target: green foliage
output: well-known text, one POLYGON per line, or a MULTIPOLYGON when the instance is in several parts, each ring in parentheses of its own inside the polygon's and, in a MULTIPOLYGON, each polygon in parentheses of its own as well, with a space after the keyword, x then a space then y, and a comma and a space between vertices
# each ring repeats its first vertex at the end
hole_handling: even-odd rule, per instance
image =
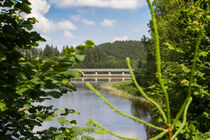
POLYGON ((113 82, 112 86, 120 90, 124 91, 129 94, 133 95, 138 96, 140 95, 138 90, 134 87, 132 81, 124 81, 126 82, 114 83, 113 82))
MULTIPOLYGON (((70 78, 81 76, 81 70, 71 70, 71 67, 84 59, 85 47, 93 47, 94 43, 91 41, 86 41, 84 45, 81 45, 75 48, 65 48, 62 56, 51 54, 53 55, 47 56, 44 61, 41 57, 35 57, 36 55, 32 56, 30 52, 35 51, 34 47, 37 47, 39 42, 44 40, 38 33, 32 30, 33 26, 36 22, 35 18, 24 19, 21 15, 25 14, 29 14, 31 10, 29 0, 6 0, 0 2, 1 9, 0 18, 0 41, 1 39, 0 48, 0 135, 1 139, 76 139, 80 135, 91 130, 85 128, 81 128, 77 126, 71 127, 76 124, 75 120, 70 121, 65 119, 65 116, 70 113, 75 114, 79 114, 74 110, 67 109, 63 110, 56 109, 52 106, 45 106, 40 104, 47 99, 58 98, 64 94, 76 90, 75 85, 70 82, 70 78), (42 122, 51 120, 57 116, 57 120, 62 126, 59 128, 51 128, 44 130, 35 132, 34 128, 38 126, 42 126, 42 122), (58 117, 60 115, 64 117, 58 117)), ((49 53, 46 49, 45 55, 49 53)))
POLYGON ((126 62, 124 61, 127 56, 129 56, 132 60, 133 64, 137 63, 137 60, 144 61, 146 58, 146 53, 147 55, 146 49, 142 42, 140 41, 116 41, 112 43, 105 43, 98 45, 93 49, 86 49, 85 53, 86 55, 85 60, 74 67, 79 68, 126 68, 127 66, 126 62))
MULTIPOLYGON (((59 51, 58 48, 53 46, 54 45, 49 45, 47 44, 44 49, 43 51, 41 48, 36 48, 32 47, 32 48, 26 50, 22 49, 19 50, 23 56, 31 59, 31 58, 35 59, 37 57, 41 57, 39 58, 45 59, 50 58, 54 56, 60 56, 61 54, 59 51)), ((64 55, 64 51, 62 54, 62 55, 64 55)))
POLYGON ((145 59, 143 59, 140 57, 137 63, 136 67, 134 67, 135 71, 135 75, 137 82, 143 86, 143 87, 147 87, 155 83, 155 74, 156 70, 155 65, 156 67, 155 58, 154 51, 155 51, 153 46, 152 43, 151 39, 146 37, 144 34, 142 38, 141 37, 141 42, 142 42, 146 51, 144 52, 145 54, 145 59))
POLYGON ((129 140, 138 140, 136 139, 130 138, 121 136, 114 133, 107 129, 97 122, 90 118, 88 123, 85 125, 90 126, 95 126, 99 128, 97 129, 96 129, 93 131, 97 134, 103 134, 101 135, 108 133, 111 135, 112 135, 120 139, 129 140))
MULTIPOLYGON (((130 60, 128 57, 127 60, 128 66, 130 70, 134 83, 139 91, 149 102, 155 106, 161 115, 163 124, 161 127, 147 123, 143 122, 142 120, 138 120, 138 122, 143 123, 148 126, 156 130, 162 130, 159 134, 152 138, 152 140, 161 139, 163 136, 167 139, 173 140, 178 138, 183 139, 197 139, 208 138, 209 132, 206 131, 206 127, 209 123, 209 110, 207 109, 209 106, 209 97, 208 88, 209 78, 206 74, 210 67, 205 67, 206 62, 209 63, 207 58, 201 58, 200 56, 204 57, 208 56, 209 47, 207 42, 205 42, 208 37, 208 33, 207 27, 209 27, 208 23, 204 20, 209 17, 204 18, 201 16, 208 15, 209 11, 204 9, 199 8, 201 5, 209 9, 208 4, 204 1, 196 1, 195 4, 196 8, 192 8, 188 4, 186 10, 187 14, 182 17, 180 14, 178 17, 180 21, 178 24, 185 24, 179 27, 174 26, 177 29, 185 27, 182 35, 186 36, 183 40, 179 41, 185 44, 185 46, 180 45, 178 49, 169 43, 168 42, 164 43, 171 51, 175 51, 180 61, 174 63, 175 59, 166 59, 166 56, 163 61, 167 61, 171 63, 165 63, 164 67, 165 69, 162 76, 160 49, 160 40, 156 23, 156 19, 155 14, 158 10, 153 11, 153 8, 149 0, 147 0, 150 10, 152 17, 152 30, 154 30, 153 39, 155 42, 155 47, 156 65, 157 71, 156 76, 158 80, 159 84, 150 86, 149 89, 156 89, 156 91, 163 93, 165 99, 163 104, 160 105, 146 94, 143 89, 138 83, 130 65, 130 60), (196 111, 193 105, 197 105, 198 102, 202 103, 206 102, 203 106, 204 108, 199 107, 196 111), (182 106, 178 109, 174 99, 181 101, 182 106), (206 118, 201 117, 203 116, 197 116, 199 108, 206 118), (202 126, 203 131, 206 133, 204 134, 199 134, 198 128, 202 126), (201 53, 203 55, 199 55, 203 49, 203 45, 208 53, 201 53), (203 100, 197 101, 197 95, 199 95, 203 100), (195 100, 191 107, 193 110, 189 109, 192 100, 195 100), (177 98, 179 93, 182 98, 177 98), (200 118, 204 119, 205 125, 200 118), (202 81, 197 81, 200 77, 202 81), (173 99, 169 101, 169 96, 173 99), (200 93, 202 88, 203 95, 200 93), (194 19, 198 19, 195 23, 194 19), (185 43, 189 43, 187 47, 185 43), (171 115, 171 113, 171 107, 173 111, 171 115), (182 123, 180 119, 182 115, 182 123), (183 19, 186 22, 182 22, 183 19), (171 97, 173 93, 174 97, 171 97), (187 117, 189 119, 187 122, 187 117), (192 13, 190 12, 192 9, 192 13), (186 27, 184 26, 186 23, 186 27), (184 41, 188 40, 188 42, 184 41), (175 71, 177 72, 170 72, 175 71)), ((131 116, 127 115, 124 113, 118 110, 111 104, 95 89, 88 83, 85 84, 109 106, 113 109, 118 113, 128 118, 136 120, 131 116)), ((170 11, 164 4, 160 4, 162 12, 156 15, 164 17, 168 13, 175 17, 170 11), (164 10, 167 9, 167 12, 164 10)), ((101 125, 93 121, 92 121, 98 128, 103 128, 101 125)), ((178 5, 178 1, 168 1, 166 4, 176 3, 178 5)), ((182 13, 186 11, 181 8, 179 9, 182 13)), ((111 132, 112 135, 117 137, 119 136, 111 132)), ((159 5, 158 0, 153 2, 159 5)), ((168 51, 167 48, 162 52, 168 51)), ((130 139, 128 138, 121 138, 124 139, 130 139)), ((191 4, 194 4, 193 0, 191 4)), ((160 38, 164 40, 164 37, 160 38)), ((172 21, 174 20, 172 17, 172 21)), ((167 55, 170 53, 166 53, 167 55)))
POLYGON ((89 136, 83 135, 82 138, 82 140, 94 140, 94 138, 89 136))
MULTIPOLYGON (((187 95, 191 79, 189 75, 190 75, 192 70, 194 61, 192 61, 195 53, 195 44, 201 31, 203 32, 201 42, 199 46, 197 61, 196 67, 193 73, 194 80, 191 87, 190 92, 192 91, 193 102, 191 104, 189 108, 188 117, 188 121, 187 125, 194 125, 197 131, 204 133, 208 133, 209 129, 210 117, 206 114, 210 114, 209 109, 209 98, 210 100, 209 87, 210 83, 209 76, 209 49, 210 51, 209 42, 209 4, 205 1, 198 0, 193 3, 189 2, 173 1, 168 2, 162 1, 156 0, 154 4, 156 10, 157 20, 159 32, 165 34, 160 36, 162 49, 164 52, 163 57, 165 62, 163 71, 163 75, 164 81, 168 89, 171 105, 171 114, 174 118, 177 111, 178 111, 187 95), (165 9, 161 8, 161 5, 165 2, 165 9), (177 9, 173 9, 176 4, 177 9), (159 27, 164 24, 164 28, 159 27), (163 47, 167 45, 167 48, 163 47)), ((188 139, 192 139, 195 132, 195 130, 188 129, 192 131, 183 133, 178 137, 184 140, 186 135, 191 137, 188 139)))
POLYGON ((41 52, 40 57, 42 57, 44 59, 53 57, 54 56, 59 56, 60 54, 60 53, 57 48, 56 46, 55 48, 51 45, 52 46, 46 45, 42 53, 41 51, 40 54, 41 52))

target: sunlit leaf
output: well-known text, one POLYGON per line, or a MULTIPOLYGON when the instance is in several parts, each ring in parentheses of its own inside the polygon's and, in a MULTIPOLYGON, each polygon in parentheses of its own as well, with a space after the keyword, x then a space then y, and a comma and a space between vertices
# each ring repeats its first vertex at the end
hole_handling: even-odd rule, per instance
POLYGON ((94 133, 103 135, 106 134, 106 131, 103 129, 98 128, 100 129, 96 129, 95 128, 94 133))
POLYGON ((57 120, 62 126, 65 125, 70 125, 70 123, 66 118, 62 117, 61 118, 57 118, 57 120))
POLYGON ((65 84, 69 82, 69 80, 67 79, 63 79, 62 82, 62 84, 65 84))
POLYGON ((73 125, 76 125, 77 123, 77 121, 75 120, 73 120, 69 122, 73 125))
POLYGON ((94 48, 95 43, 91 40, 87 40, 85 43, 85 45, 89 48, 94 48))
POLYGON ((6 110, 7 108, 5 104, 6 103, 0 102, 0 109, 2 112, 6 110))
POLYGON ((79 127, 77 126, 73 127, 72 128, 73 133, 77 136, 83 134, 83 130, 79 127))
POLYGON ((81 139, 84 140, 94 140, 94 138, 90 136, 83 135, 81 139))

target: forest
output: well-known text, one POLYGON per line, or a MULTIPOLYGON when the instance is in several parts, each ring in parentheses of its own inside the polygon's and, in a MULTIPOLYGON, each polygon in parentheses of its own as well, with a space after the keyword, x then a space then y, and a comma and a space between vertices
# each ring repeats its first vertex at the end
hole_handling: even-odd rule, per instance
MULTIPOLYGON (((105 43, 98 45, 94 46, 96 47, 92 49, 85 49, 85 60, 79 63, 74 66, 76 68, 127 68, 126 57, 130 57, 132 60, 133 65, 138 63, 136 62, 140 61, 143 62, 146 60, 148 48, 152 46, 145 45, 145 41, 144 43, 143 38, 144 40, 149 39, 144 36, 144 38, 142 37, 141 41, 116 41, 112 43, 105 43)), ((38 48, 32 48, 31 50, 24 52, 26 56, 26 57, 33 58, 40 57, 44 59, 49 58, 55 56, 61 56, 63 55, 63 51, 59 52, 58 48, 53 46, 54 45, 46 45, 44 49, 38 48)), ((72 48, 74 47, 66 45, 62 47, 64 48, 72 48)))

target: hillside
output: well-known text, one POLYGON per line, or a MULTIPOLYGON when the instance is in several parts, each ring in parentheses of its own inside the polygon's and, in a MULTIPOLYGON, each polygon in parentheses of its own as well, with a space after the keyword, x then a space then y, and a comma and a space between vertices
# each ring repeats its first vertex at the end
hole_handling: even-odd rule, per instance
POLYGON ((79 68, 127 68, 126 59, 126 57, 130 57, 132 62, 132 64, 136 64, 138 60, 145 60, 147 52, 142 42, 138 41, 116 41, 112 43, 104 43, 96 46, 95 48, 91 49, 86 49, 86 56, 84 61, 80 63, 75 67, 79 68))

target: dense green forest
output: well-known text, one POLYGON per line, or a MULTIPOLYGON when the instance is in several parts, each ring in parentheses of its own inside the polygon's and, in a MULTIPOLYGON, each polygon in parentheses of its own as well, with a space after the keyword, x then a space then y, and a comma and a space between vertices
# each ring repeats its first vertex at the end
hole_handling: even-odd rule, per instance
MULTIPOLYGON (((138 63, 138 61, 141 61, 142 63, 146 61, 148 48, 152 46, 145 45, 145 43, 142 38, 142 40, 140 41, 116 41, 112 43, 105 43, 98 45, 95 46, 95 48, 89 49, 85 49, 85 58, 83 62, 81 62, 74 66, 76 68, 127 68, 126 57, 130 57, 133 65, 138 63)), ((44 49, 38 48, 30 48, 32 49, 23 53, 28 57, 33 58, 40 57, 44 59, 49 58, 55 56, 62 56, 64 51, 60 52, 59 52, 57 47, 55 47, 52 45, 46 45, 44 49)), ((74 47, 66 45, 62 47, 64 48, 72 48, 74 47)))
MULTIPOLYGON (((209 91, 210 79, 209 74, 210 76, 210 44, 210 30, 209 17, 210 11, 208 2, 204 0, 185 1, 169 0, 156 0, 153 4, 155 15, 156 13, 156 19, 160 42, 160 50, 162 61, 162 74, 165 86, 166 85, 170 101, 170 105, 172 118, 179 118, 183 119, 179 112, 178 116, 177 114, 187 101, 184 102, 184 100, 192 96, 193 100, 189 108, 188 116, 188 121, 185 128, 177 139, 191 139, 195 140, 206 139, 210 137, 209 125, 210 123, 210 112, 209 108, 210 104, 210 96, 209 91), (199 36, 201 41, 198 47, 196 49, 196 44, 198 45, 199 36)), ((163 92, 159 84, 154 84, 152 81, 151 84, 143 85, 146 91, 150 92, 150 96, 154 96, 156 98, 160 98, 161 101, 164 100, 163 92)), ((154 44, 156 40, 154 33, 154 27, 151 20, 149 24, 151 36, 151 43, 154 44)), ((141 83, 148 80, 144 78, 144 71, 140 74, 139 83, 141 83)), ((176 124, 179 125, 180 121, 176 124)))
POLYGON ((145 60, 147 55, 146 46, 140 41, 116 41, 112 43, 105 43, 98 45, 93 49, 86 49, 86 55, 85 60, 77 65, 76 66, 76 67, 81 68, 127 68, 126 57, 130 57, 134 65, 135 64, 136 64, 138 60, 144 61, 145 60))

